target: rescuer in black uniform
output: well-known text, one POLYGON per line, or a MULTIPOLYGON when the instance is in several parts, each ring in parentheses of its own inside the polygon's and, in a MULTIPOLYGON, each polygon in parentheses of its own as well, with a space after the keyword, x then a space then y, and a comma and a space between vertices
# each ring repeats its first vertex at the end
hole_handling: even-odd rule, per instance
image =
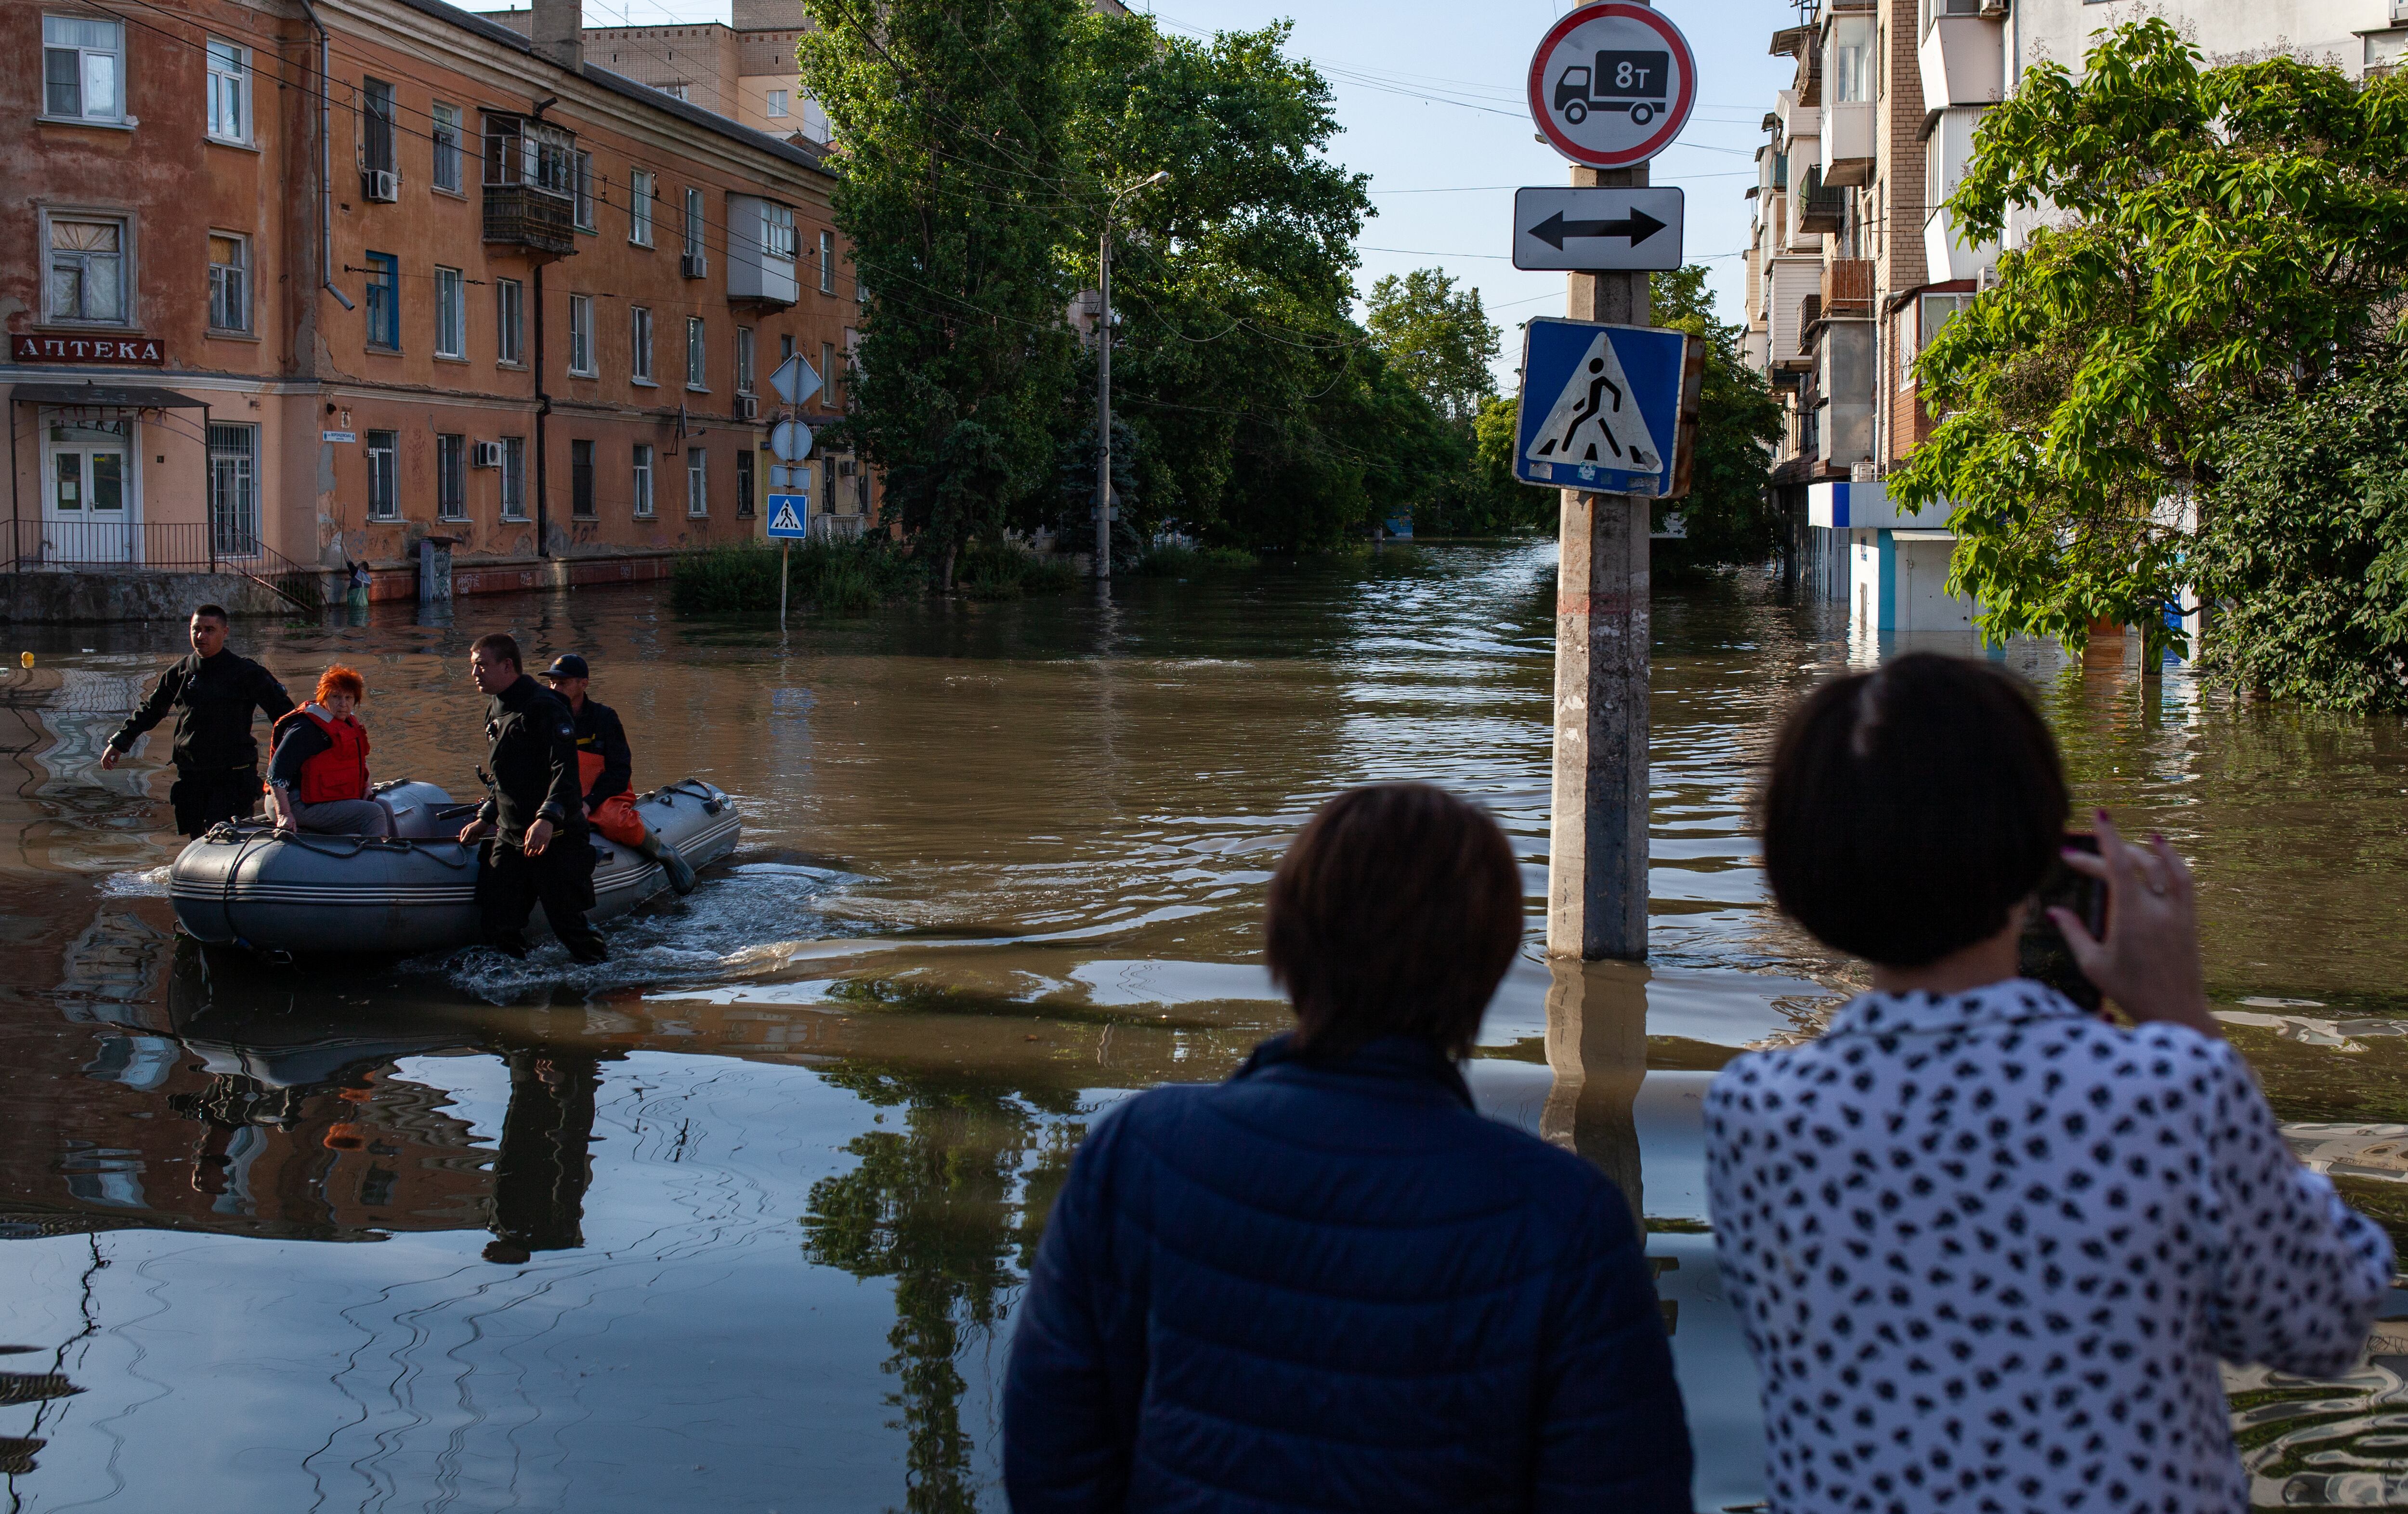
POLYGON ((573 719, 566 704, 522 670, 519 645, 508 635, 491 634, 479 638, 471 648, 471 674, 477 689, 490 696, 488 717, 490 794, 473 821, 459 835, 462 843, 484 842, 476 894, 489 941, 515 957, 526 953, 523 926, 534 904, 540 900, 554 934, 580 963, 607 961, 605 941, 584 918, 595 900, 592 878, 595 863, 580 787, 573 719))
POLYGON ((99 765, 111 770, 139 736, 157 725, 172 707, 176 716, 171 757, 178 776, 168 794, 179 831, 198 838, 217 822, 251 814, 261 798, 257 741, 251 730, 255 710, 275 722, 295 707, 280 683, 261 665, 224 650, 230 623, 224 608, 206 604, 195 610, 189 624, 193 654, 162 669, 140 705, 109 739, 99 765))
POLYGON ((695 872, 674 847, 649 828, 635 807, 632 786, 632 753, 622 721, 613 709, 587 696, 591 670, 582 656, 565 652, 538 677, 572 711, 585 811, 590 825, 605 838, 629 848, 661 866, 675 891, 681 895, 692 893, 697 883, 695 872))

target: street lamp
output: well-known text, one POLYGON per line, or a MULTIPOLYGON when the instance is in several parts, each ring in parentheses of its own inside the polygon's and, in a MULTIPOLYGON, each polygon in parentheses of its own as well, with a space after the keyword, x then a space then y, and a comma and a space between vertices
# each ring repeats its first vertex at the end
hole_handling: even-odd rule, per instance
POLYGON ((1159 171, 1115 191, 1108 206, 1099 243, 1098 405, 1099 449, 1097 491, 1095 510, 1096 542, 1094 556, 1095 577, 1101 581, 1111 577, 1111 513, 1112 494, 1111 467, 1111 353, 1112 342, 1112 318, 1111 299, 1111 262, 1112 243, 1112 218, 1121 201, 1135 191, 1168 181, 1168 171, 1159 171))

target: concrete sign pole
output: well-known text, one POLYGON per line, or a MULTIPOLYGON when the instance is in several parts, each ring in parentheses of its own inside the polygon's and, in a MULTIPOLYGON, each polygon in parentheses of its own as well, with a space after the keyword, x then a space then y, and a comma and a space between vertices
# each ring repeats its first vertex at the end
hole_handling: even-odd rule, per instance
MULTIPOLYGON (((1547 952, 1555 957, 1644 959, 1647 952, 1649 857, 1650 498, 1565 490, 1562 496, 1555 696, 1547 952)), ((1647 274, 1570 273, 1567 314, 1573 319, 1644 326, 1650 323, 1647 274)), ((1648 170, 1644 162, 1628 168, 1572 168, 1574 187, 1644 186, 1648 170)))

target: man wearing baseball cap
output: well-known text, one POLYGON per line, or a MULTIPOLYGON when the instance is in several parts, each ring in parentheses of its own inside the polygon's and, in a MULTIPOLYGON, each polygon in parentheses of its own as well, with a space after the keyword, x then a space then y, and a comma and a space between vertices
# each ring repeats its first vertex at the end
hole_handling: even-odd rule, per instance
POLYGON ((676 850, 647 827, 633 804, 631 750, 621 720, 612 708, 586 697, 591 670, 585 659, 576 653, 564 653, 539 677, 571 709, 586 813, 594 829, 610 840, 628 847, 663 867, 673 888, 681 895, 691 893, 696 882, 695 872, 676 850))

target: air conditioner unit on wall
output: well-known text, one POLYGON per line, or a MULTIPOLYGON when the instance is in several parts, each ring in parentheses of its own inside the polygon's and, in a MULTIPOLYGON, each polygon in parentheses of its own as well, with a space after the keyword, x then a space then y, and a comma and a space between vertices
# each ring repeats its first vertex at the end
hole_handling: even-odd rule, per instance
POLYGON ((2408 0, 2391 0, 2389 7, 2389 19, 2392 24, 2397 25, 2408 22, 2408 0))
POLYGON ((396 172, 390 170, 365 170, 363 174, 363 195, 368 201, 378 203, 394 203, 398 201, 400 182, 396 172))
POLYGON ((736 399, 737 413, 740 420, 752 421, 758 419, 758 397, 751 395, 738 395, 736 399))
POLYGON ((681 271, 683 277, 690 279, 698 279, 708 277, 708 255, 701 253, 683 253, 681 258, 681 271))
POLYGON ((477 442, 472 444, 471 454, 471 465, 476 468, 499 468, 502 461, 502 448, 499 442, 477 442))

